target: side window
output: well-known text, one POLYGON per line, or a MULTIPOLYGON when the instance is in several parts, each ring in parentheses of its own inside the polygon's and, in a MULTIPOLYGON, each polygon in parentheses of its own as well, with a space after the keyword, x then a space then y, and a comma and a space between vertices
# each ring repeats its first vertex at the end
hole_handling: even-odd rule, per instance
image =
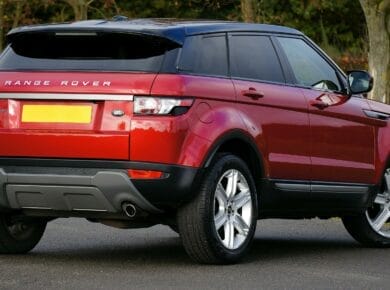
POLYGON ((280 62, 269 37, 268 36, 252 35, 233 35, 229 38, 231 73, 232 77, 243 78, 267 81, 282 83, 285 83, 285 81, 280 62))
POLYGON ((201 35, 186 38, 182 51, 179 63, 179 70, 181 71, 203 75, 222 76, 228 76, 228 65, 226 41, 225 33, 221 35, 215 36, 201 35))
POLYGON ((335 71, 324 58, 319 55, 316 51, 301 39, 278 37, 278 39, 286 55, 296 79, 299 85, 320 89, 336 91, 341 91, 340 83, 335 71))

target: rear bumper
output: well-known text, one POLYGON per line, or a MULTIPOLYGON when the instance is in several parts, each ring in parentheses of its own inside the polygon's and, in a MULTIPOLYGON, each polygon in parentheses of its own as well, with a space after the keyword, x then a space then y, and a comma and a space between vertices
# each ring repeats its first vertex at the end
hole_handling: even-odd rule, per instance
POLYGON ((57 212, 69 212, 70 217, 73 213, 108 213, 113 214, 122 213, 122 203, 131 202, 144 211, 153 214, 161 213, 167 208, 176 207, 192 196, 194 182, 199 171, 195 168, 159 164, 132 162, 84 160, 39 159, 0 158, 0 207, 4 210, 11 209, 34 210, 41 210, 57 212), (165 178, 149 180, 133 180, 128 177, 126 169, 158 170, 165 172, 165 178))

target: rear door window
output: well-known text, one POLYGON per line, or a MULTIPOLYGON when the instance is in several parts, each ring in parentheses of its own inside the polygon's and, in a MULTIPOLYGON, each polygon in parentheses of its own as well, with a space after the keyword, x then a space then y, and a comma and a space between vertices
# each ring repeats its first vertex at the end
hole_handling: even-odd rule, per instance
POLYGON ((229 38, 230 55, 231 73, 232 77, 239 78, 273 82, 280 83, 286 83, 280 62, 269 36, 253 35, 231 35, 229 38))
POLYGON ((296 38, 278 37, 278 40, 287 57, 295 77, 298 85, 323 90, 340 91, 341 87, 335 69, 317 52, 303 40, 296 38))
POLYGON ((171 41, 164 38, 150 35, 123 33, 109 33, 87 32, 83 33, 57 32, 53 33, 28 33, 16 35, 9 46, 0 58, 0 70, 66 70, 119 71, 134 71, 157 72, 160 70, 165 54, 170 51, 174 50, 180 46, 171 41))
POLYGON ((226 38, 225 34, 220 34, 218 35, 203 35, 187 37, 184 44, 181 55, 178 68, 182 72, 186 72, 200 75, 215 76, 228 76, 228 62, 226 42, 226 38))

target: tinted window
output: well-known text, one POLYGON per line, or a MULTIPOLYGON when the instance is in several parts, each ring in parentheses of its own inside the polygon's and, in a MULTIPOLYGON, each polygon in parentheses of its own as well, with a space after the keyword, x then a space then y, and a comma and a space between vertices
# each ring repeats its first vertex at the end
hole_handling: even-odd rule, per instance
POLYGON ((340 91, 340 84, 335 71, 314 49, 301 39, 285 38, 279 37, 279 41, 289 61, 298 84, 315 88, 331 90, 336 91, 340 91))
POLYGON ((229 38, 230 51, 231 55, 231 73, 233 77, 245 78, 268 81, 275 82, 285 82, 280 63, 269 37, 265 36, 259 36, 255 35, 251 36, 235 35, 229 38))
POLYGON ((225 35, 218 36, 196 36, 187 38, 183 47, 179 64, 179 70, 186 72, 204 75, 227 76, 228 67, 226 41, 225 35))
POLYGON ((106 70, 111 71, 144 71, 157 72, 159 71, 166 52, 174 50, 178 45, 166 39, 153 36, 115 33, 95 33, 47 33, 21 34, 15 38, 0 59, 0 69, 7 70, 95 70, 102 71, 106 70))

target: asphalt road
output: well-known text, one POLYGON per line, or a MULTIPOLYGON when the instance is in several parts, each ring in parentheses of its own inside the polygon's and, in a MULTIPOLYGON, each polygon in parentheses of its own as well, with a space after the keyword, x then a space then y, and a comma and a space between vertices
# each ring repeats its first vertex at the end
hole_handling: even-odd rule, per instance
POLYGON ((22 256, 0 256, 0 289, 165 289, 390 289, 390 249, 367 249, 360 246, 349 237, 339 220, 335 219, 324 221, 319 220, 297 221, 271 220, 259 222, 251 252, 241 264, 226 266, 207 266, 194 264, 186 255, 177 234, 163 226, 156 226, 148 229, 126 230, 113 229, 99 224, 93 224, 81 219, 62 219, 50 223, 41 242, 30 254, 22 256))

